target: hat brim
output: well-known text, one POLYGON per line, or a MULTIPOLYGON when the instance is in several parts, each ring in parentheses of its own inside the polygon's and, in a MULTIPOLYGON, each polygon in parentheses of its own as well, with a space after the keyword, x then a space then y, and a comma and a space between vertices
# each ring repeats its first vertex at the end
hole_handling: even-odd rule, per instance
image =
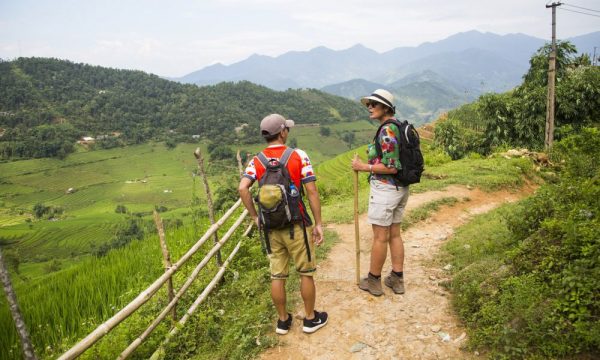
POLYGON ((294 127, 295 123, 294 120, 288 119, 286 120, 285 121, 285 126, 289 128, 294 127))
POLYGON ((373 96, 369 96, 361 98, 361 103, 365 106, 367 106, 367 103, 371 100, 375 101, 382 104, 387 107, 389 107, 389 105, 385 103, 380 99, 377 98, 373 96))

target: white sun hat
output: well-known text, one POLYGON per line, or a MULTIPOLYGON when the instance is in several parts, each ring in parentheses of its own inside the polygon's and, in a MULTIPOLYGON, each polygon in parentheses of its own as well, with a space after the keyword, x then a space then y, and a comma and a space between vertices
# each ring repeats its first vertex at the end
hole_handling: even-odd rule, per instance
POLYGON ((371 95, 367 96, 361 98, 361 103, 366 106, 370 100, 378 102, 390 108, 395 112, 394 100, 394 96, 388 91, 383 89, 376 89, 371 95))

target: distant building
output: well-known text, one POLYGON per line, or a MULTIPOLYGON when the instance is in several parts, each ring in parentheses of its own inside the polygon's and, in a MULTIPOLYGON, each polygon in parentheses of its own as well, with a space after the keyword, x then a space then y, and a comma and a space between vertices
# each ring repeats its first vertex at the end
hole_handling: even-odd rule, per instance
POLYGON ((239 134, 244 128, 248 126, 248 124, 246 123, 244 123, 242 124, 234 129, 236 133, 238 133, 239 134))
POLYGON ((93 137, 87 136, 85 136, 76 142, 79 144, 85 145, 92 144, 96 141, 95 140, 93 137))

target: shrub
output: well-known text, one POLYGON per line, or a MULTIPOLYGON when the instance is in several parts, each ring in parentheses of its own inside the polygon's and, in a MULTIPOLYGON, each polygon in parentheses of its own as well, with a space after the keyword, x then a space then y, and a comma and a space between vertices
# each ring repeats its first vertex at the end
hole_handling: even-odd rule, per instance
POLYGON ((459 122, 454 120, 447 120, 438 123, 435 128, 434 146, 442 149, 454 160, 460 159, 471 152, 477 152, 481 154, 486 154, 490 151, 485 145, 485 140, 482 134, 473 130, 461 126, 459 122))
POLYGON ((124 205, 118 204, 115 209, 115 213, 126 214, 128 210, 127 209, 124 205))
POLYGON ((552 358, 570 356, 600 354, 600 280, 600 243, 597 238, 600 225, 600 166, 596 160, 600 157, 600 135, 597 129, 583 129, 580 134, 569 137, 556 144, 553 155, 560 165, 558 181, 543 186, 537 193, 505 212, 503 225, 499 220, 492 231, 498 233, 507 232, 506 239, 495 243, 492 253, 479 251, 490 234, 484 234, 479 223, 473 226, 480 232, 476 247, 469 237, 452 240, 471 244, 471 259, 461 254, 462 243, 447 246, 460 270, 451 282, 455 294, 454 305, 471 330, 471 346, 490 348, 494 358, 552 358))

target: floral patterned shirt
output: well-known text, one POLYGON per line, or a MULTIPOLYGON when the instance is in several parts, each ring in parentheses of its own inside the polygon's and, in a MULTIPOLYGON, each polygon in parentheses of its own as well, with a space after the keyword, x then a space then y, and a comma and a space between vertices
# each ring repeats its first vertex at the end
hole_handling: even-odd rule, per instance
MULTIPOLYGON (((381 163, 390 168, 396 168, 399 172, 401 169, 401 165, 399 159, 399 146, 398 140, 399 128, 394 124, 388 124, 382 128, 378 135, 377 140, 381 146, 382 154, 381 158, 378 156, 374 142, 368 145, 367 151, 368 163, 374 165, 381 163)), ((384 183, 396 186, 403 186, 396 182, 394 175, 390 174, 371 174, 369 181, 373 179, 378 180, 384 183)))

